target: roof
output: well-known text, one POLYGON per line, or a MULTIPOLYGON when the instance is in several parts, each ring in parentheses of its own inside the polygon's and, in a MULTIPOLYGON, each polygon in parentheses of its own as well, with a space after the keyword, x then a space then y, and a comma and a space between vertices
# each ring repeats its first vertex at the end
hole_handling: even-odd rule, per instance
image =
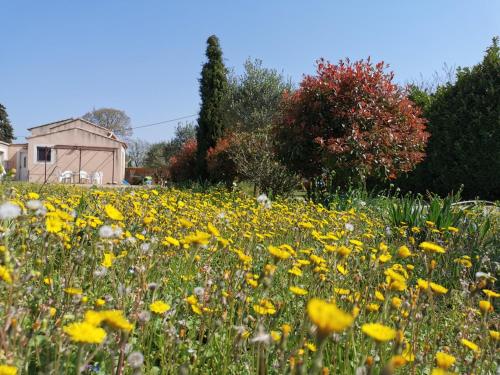
MULTIPOLYGON (((59 131, 61 132, 65 132, 74 130, 78 130, 84 132, 90 133, 110 140, 119 143, 125 147, 126 148, 128 147, 126 143, 120 140, 115 137, 106 136, 99 133, 88 131, 90 130, 79 128, 73 128, 69 129, 64 129, 59 131)), ((46 133, 44 134, 35 135, 27 137, 26 138, 26 139, 30 139, 42 137, 50 135, 55 133, 46 133)))
POLYGON ((73 118, 69 118, 67 119, 61 120, 44 124, 29 128, 26 130, 32 131, 30 130, 34 129, 47 126, 50 125, 62 125, 62 123, 66 123, 76 120, 73 118))
MULTIPOLYGON (((42 127, 51 126, 51 129, 79 120, 100 129, 105 131, 108 133, 108 137, 117 141, 125 144, 125 142, 121 141, 111 130, 100 125, 94 123, 85 119, 79 117, 77 118, 70 118, 53 122, 44 124, 29 128, 27 129, 30 131, 34 129, 40 128, 42 127)), ((31 137, 26 137, 29 138, 31 137)))

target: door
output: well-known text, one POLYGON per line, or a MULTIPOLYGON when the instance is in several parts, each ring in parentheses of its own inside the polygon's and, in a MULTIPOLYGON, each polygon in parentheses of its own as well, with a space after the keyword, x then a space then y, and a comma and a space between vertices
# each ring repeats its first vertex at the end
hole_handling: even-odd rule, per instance
POLYGON ((20 151, 20 155, 19 172, 19 179, 22 181, 27 181, 28 179, 28 175, 27 156, 27 152, 25 151, 20 151))

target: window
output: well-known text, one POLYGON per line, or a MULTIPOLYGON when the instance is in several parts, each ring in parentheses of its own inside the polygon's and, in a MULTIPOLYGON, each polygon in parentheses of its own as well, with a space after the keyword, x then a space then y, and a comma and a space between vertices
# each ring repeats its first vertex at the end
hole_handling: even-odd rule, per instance
POLYGON ((52 156, 50 147, 46 147, 38 146, 37 149, 37 162, 51 162, 51 156, 52 156))

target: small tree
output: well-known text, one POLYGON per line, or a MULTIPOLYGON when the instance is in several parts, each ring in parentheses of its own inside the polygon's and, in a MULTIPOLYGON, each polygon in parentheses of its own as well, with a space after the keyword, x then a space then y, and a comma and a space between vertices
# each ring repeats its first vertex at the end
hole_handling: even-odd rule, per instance
POLYGON ((208 177, 206 156, 209 148, 214 147, 219 139, 224 135, 225 125, 225 118, 224 99, 227 94, 227 71, 223 63, 222 54, 218 39, 214 34, 208 38, 207 43, 206 55, 209 60, 204 64, 201 75, 200 84, 201 107, 198 121, 197 136, 197 165, 200 178, 205 179, 208 177))
POLYGON ((110 130, 117 136, 121 138, 126 139, 132 135, 133 131, 130 125, 130 119, 124 111, 116 109, 110 108, 102 108, 98 109, 94 109, 81 117, 86 120, 101 126, 110 130))
POLYGON ((171 157, 169 161, 169 165, 168 169, 171 180, 178 183, 190 181, 194 180, 196 177, 197 147, 197 143, 196 139, 190 139, 185 143, 177 154, 171 157))
POLYGON ((0 106, 0 141, 6 142, 7 143, 11 143, 13 139, 15 139, 14 135, 13 134, 13 129, 10 123, 6 109, 1 103, 0 106))
POLYGON ((228 122, 234 131, 256 131, 265 127, 274 122, 279 111, 284 92, 288 92, 292 90, 292 85, 290 80, 286 80, 283 75, 273 69, 266 68, 262 66, 262 61, 258 59, 253 60, 247 59, 244 65, 244 72, 241 76, 231 75, 229 81, 229 86, 227 103, 228 111, 228 122))
POLYGON ((127 164, 132 167, 140 167, 144 166, 147 154, 151 146, 147 141, 140 139, 132 139, 128 141, 127 156, 127 160, 128 158, 127 164))
POLYGON ((306 76, 296 92, 286 97, 284 103, 284 114, 276 129, 280 155, 283 161, 293 170, 308 178, 320 175, 325 170, 334 171, 336 185, 344 187, 352 183, 358 184, 363 183, 370 177, 379 179, 394 178, 400 173, 412 170, 425 156, 424 149, 429 134, 425 131, 425 122, 420 116, 420 111, 407 97, 404 91, 392 82, 394 73, 385 73, 383 62, 373 65, 369 60, 353 62, 341 60, 336 66, 324 60, 318 60, 317 76, 306 76))
POLYGON ((298 184, 298 178, 286 168, 276 157, 269 130, 263 129, 255 132, 248 132, 234 133, 220 140, 215 148, 210 149, 207 157, 210 175, 213 179, 225 182, 228 186, 236 178, 254 183, 255 193, 259 192, 274 195, 288 195, 298 184))
POLYGON ((196 138, 196 128, 195 124, 191 122, 184 123, 186 124, 178 123, 176 128, 175 133, 173 138, 165 143, 165 157, 167 161, 173 156, 178 153, 183 146, 187 141, 191 139, 196 138))
POLYGON ((167 166, 168 162, 167 157, 165 153, 166 142, 159 142, 157 143, 151 144, 145 155, 144 164, 146 167, 153 168, 162 168, 167 166))

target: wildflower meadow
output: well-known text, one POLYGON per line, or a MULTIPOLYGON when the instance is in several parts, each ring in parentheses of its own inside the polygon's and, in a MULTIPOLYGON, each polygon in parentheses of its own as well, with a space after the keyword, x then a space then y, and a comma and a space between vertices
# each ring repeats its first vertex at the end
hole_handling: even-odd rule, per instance
POLYGON ((499 347, 498 284, 494 274, 498 271, 498 210, 494 207, 449 205, 444 201, 408 209, 414 202, 400 198, 352 196, 334 201, 329 209, 297 198, 269 200, 265 195, 257 199, 240 191, 212 190, 203 193, 172 189, 104 189, 20 184, 2 186, 0 257, 0 375, 9 374, 315 374, 483 374, 496 373, 499 347))

